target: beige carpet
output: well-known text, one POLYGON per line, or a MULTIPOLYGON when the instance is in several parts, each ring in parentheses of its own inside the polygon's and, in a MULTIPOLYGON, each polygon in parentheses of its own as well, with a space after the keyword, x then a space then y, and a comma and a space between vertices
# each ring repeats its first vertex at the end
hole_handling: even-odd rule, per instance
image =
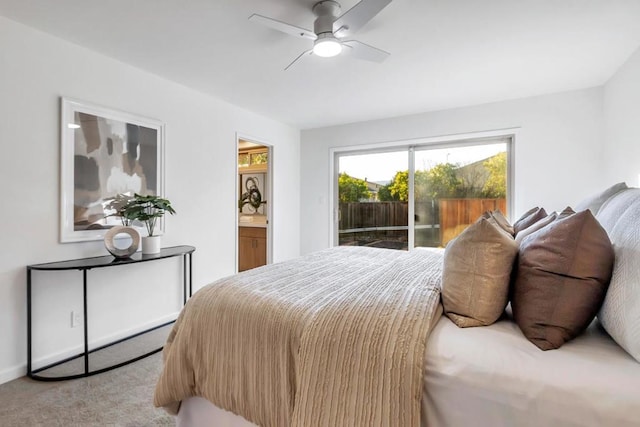
POLYGON ((141 426, 175 425, 174 419, 162 410, 154 408, 152 401, 155 384, 162 366, 161 352, 139 361, 111 371, 86 378, 59 382, 43 382, 31 380, 25 377, 0 385, 0 427, 19 426, 62 426, 66 427, 79 426, 119 426, 135 427, 141 426))

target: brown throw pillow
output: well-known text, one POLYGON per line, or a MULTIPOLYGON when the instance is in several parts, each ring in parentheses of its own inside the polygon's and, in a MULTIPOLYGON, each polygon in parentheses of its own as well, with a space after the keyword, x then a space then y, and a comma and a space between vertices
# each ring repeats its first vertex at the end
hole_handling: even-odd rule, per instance
POLYGON ((493 218, 500 227, 508 233, 513 236, 514 235, 514 231, 513 227, 499 209, 493 211, 486 211, 482 216, 485 218, 493 218))
POLYGON ((570 206, 567 207, 557 215, 557 219, 562 219, 576 213, 570 206))
POLYGON ((494 323, 502 314, 508 301, 510 275, 518 250, 518 246, 513 237, 503 230, 494 219, 481 217, 478 221, 467 228, 455 239, 450 242, 445 249, 442 292, 442 300, 445 313, 458 327, 485 326, 494 323))
POLYGON ((526 212, 523 216, 514 223, 513 228, 516 235, 521 231, 529 227, 538 221, 546 217, 547 214, 544 208, 535 207, 526 212))
POLYGON ((518 232, 515 237, 516 241, 520 244, 524 239, 524 238, 533 233, 541 229, 549 224, 555 220, 556 220, 558 215, 555 212, 538 221, 526 228, 518 232))
POLYGON ((557 220, 524 239, 521 243, 517 265, 517 272, 513 290, 512 305, 514 319, 524 334, 530 341, 543 350, 558 348, 581 333, 594 318, 604 299, 611 276, 614 259, 613 249, 606 232, 591 213, 587 210, 557 220))

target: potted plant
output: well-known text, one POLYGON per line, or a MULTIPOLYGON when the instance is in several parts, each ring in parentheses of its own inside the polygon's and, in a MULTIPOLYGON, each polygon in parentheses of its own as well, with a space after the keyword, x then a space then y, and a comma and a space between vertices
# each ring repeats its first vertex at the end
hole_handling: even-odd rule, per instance
POLYGON ((161 236, 154 234, 157 222, 167 212, 173 215, 176 213, 169 200, 153 195, 141 195, 136 193, 126 204, 120 211, 120 215, 126 220, 131 222, 136 220, 144 223, 148 234, 148 236, 142 238, 142 254, 152 254, 159 253, 161 247, 160 240, 161 236))

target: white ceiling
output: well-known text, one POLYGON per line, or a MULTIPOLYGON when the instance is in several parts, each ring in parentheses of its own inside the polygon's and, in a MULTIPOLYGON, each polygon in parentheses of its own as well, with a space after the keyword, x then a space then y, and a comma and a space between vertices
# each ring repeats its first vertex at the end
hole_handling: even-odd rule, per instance
MULTIPOLYGON (((198 90, 302 129, 423 112, 602 85, 640 45, 640 0, 395 0, 358 32, 354 38, 389 52, 391 56, 383 64, 371 63, 344 56, 329 59, 309 56, 285 72, 284 67, 303 51, 311 47, 312 41, 291 37, 247 20, 254 12, 309 29, 313 28, 312 0, 0 0, 0 14, 198 90)), ((358 0, 342 0, 343 13, 355 4, 358 0)))

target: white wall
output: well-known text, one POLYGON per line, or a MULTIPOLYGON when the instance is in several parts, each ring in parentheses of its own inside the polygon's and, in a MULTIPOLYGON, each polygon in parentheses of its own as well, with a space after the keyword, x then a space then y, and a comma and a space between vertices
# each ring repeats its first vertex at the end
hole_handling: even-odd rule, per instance
POLYGON ((539 205, 551 210, 558 210, 574 203, 603 186, 601 177, 594 173, 601 167, 601 146, 603 133, 602 104, 602 88, 590 89, 462 108, 305 131, 302 132, 301 165, 302 198, 301 203, 302 226, 301 235, 301 252, 306 253, 329 246, 329 148, 336 147, 433 137, 520 127, 514 147, 515 157, 514 218, 532 206, 539 205))
MULTIPOLYGON (((300 131, 122 63, 0 17, 0 168, 2 247, 0 260, 0 383, 25 374, 26 361, 26 265, 36 263, 107 254, 102 242, 59 244, 59 177, 60 173, 59 98, 64 96, 160 120, 166 124, 166 196, 172 200, 178 214, 168 218, 163 244, 167 246, 181 244, 194 245, 194 285, 196 289, 218 278, 234 273, 235 260, 236 160, 235 132, 253 136, 274 146, 274 262, 299 255, 299 139, 300 131)), ((98 338, 160 318, 178 309, 175 297, 180 276, 176 259, 100 271, 90 271, 90 334, 98 338)), ((35 323, 40 329, 35 334, 36 358, 43 358, 81 344, 81 329, 70 329, 69 314, 72 309, 80 310, 80 272, 37 273, 34 287, 35 323)))
POLYGON ((605 174, 610 182, 626 181, 629 186, 640 186, 640 49, 638 49, 604 87, 605 148, 605 174))

